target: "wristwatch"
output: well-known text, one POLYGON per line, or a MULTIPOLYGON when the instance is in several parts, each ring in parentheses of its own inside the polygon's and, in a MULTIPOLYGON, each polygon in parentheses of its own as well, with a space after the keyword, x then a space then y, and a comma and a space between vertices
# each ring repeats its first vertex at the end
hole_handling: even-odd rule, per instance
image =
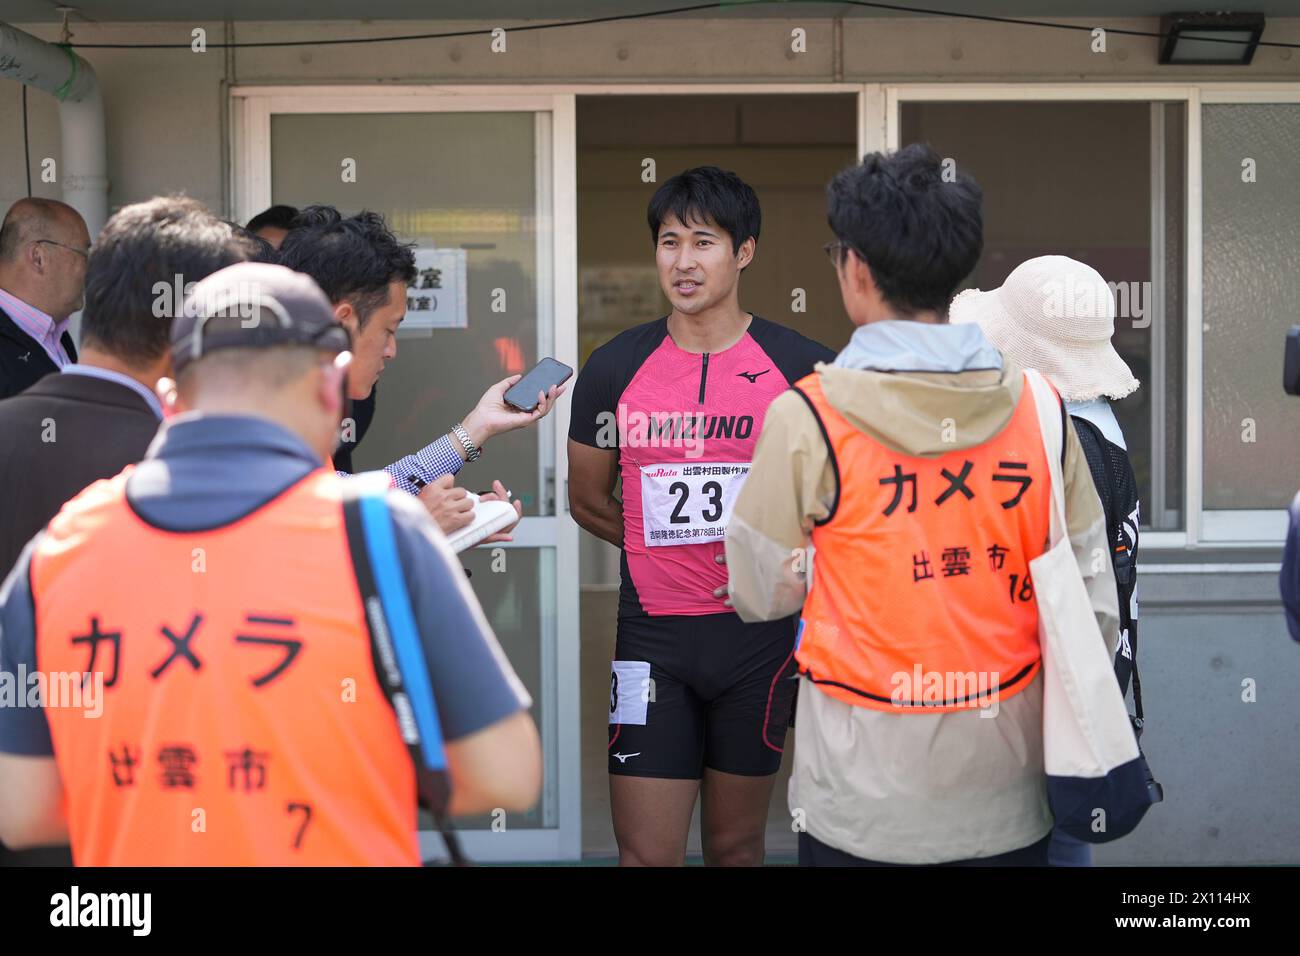
POLYGON ((464 449, 467 462, 472 462, 479 458, 482 454, 482 450, 474 444, 465 428, 459 422, 453 426, 452 432, 461 443, 464 449))

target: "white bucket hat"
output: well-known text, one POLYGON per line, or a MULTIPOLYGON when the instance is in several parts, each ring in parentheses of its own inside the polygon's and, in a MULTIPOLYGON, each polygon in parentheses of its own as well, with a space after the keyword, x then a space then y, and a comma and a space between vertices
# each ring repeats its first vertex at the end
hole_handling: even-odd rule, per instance
POLYGON ((1100 274, 1090 266, 1064 256, 1044 256, 1028 260, 1013 270, 1000 288, 989 291, 971 289, 960 292, 950 304, 950 320, 953 324, 976 322, 989 340, 1019 367, 1038 369, 1054 384, 1066 401, 1087 401, 1103 396, 1117 400, 1134 392, 1140 385, 1110 342, 1114 333, 1115 307, 1112 292, 1100 274))

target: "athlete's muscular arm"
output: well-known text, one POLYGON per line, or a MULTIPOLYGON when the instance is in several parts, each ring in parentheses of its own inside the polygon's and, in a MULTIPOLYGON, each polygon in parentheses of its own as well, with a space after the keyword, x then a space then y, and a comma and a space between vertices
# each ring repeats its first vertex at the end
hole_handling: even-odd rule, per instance
POLYGON ((592 447, 569 438, 568 443, 568 493, 570 510, 576 522, 590 533, 622 548, 624 527, 622 505, 613 495, 618 475, 618 450, 592 447))

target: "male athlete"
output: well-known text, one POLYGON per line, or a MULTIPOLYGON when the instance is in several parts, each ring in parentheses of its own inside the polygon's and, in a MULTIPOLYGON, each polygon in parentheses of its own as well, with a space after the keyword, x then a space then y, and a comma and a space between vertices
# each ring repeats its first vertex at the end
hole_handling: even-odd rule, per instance
POLYGON ((763 862, 765 821, 790 715, 795 617, 758 624, 742 624, 726 599, 725 536, 728 514, 745 478, 769 402, 834 353, 798 333, 744 311, 737 302, 740 275, 753 258, 762 218, 756 193, 732 172, 700 166, 667 180, 649 202, 648 221, 662 290, 673 306, 670 315, 627 330, 593 352, 575 384, 568 448, 570 509, 582 528, 622 548, 621 585, 610 700, 609 765, 613 823, 623 865, 682 865, 696 797, 702 789, 702 843, 706 865, 758 865, 763 862), (612 496, 621 476, 622 500, 612 496))

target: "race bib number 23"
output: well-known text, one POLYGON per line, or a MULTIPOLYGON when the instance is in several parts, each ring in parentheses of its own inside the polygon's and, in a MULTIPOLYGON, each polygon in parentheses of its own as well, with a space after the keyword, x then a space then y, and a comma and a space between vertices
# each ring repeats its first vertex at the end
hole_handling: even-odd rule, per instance
POLYGON ((647 547, 724 541, 728 520, 737 496, 750 468, 750 463, 716 463, 647 465, 641 467, 641 479, 644 537, 647 547))

